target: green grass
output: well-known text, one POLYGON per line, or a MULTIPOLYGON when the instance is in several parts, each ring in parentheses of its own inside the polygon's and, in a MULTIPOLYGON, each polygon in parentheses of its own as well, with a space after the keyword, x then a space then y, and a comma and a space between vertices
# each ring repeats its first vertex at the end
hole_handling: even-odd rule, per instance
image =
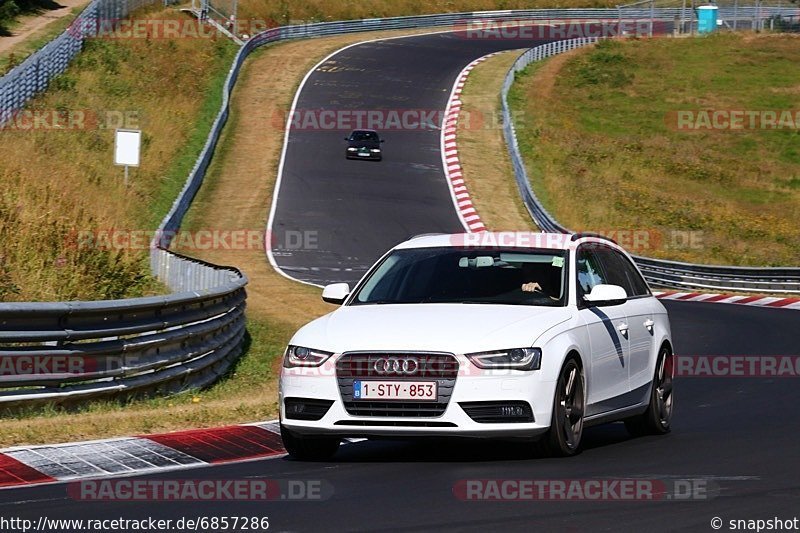
POLYGON ((22 63, 25 59, 66 30, 82 11, 85 7, 77 7, 72 9, 69 15, 58 19, 48 24, 43 28, 26 39, 0 55, 0 76, 6 73, 18 64, 22 63))
POLYGON ((224 84, 228 74, 228 69, 239 49, 230 42, 220 40, 215 50, 213 59, 208 67, 212 73, 202 102, 202 106, 197 114, 191 121, 191 128, 188 141, 168 168, 164 179, 150 205, 150 215, 147 227, 157 228, 163 218, 169 211, 173 203, 184 186, 189 173, 194 166, 198 157, 206 143, 208 135, 219 111, 222 103, 224 84))
POLYGON ((644 229, 666 235, 687 231, 702 232, 703 247, 689 248, 663 246, 638 253, 683 260, 742 265, 796 265, 800 259, 800 229, 794 214, 800 211, 800 196, 796 182, 800 173, 800 130, 677 130, 674 116, 680 110, 800 110, 800 39, 793 36, 752 36, 721 34, 703 38, 608 41, 566 60, 556 72, 547 72, 555 81, 551 94, 543 95, 536 91, 544 65, 521 76, 509 97, 514 115, 525 117, 517 125, 521 149, 535 190, 549 211, 567 227, 608 231, 614 229, 644 229))

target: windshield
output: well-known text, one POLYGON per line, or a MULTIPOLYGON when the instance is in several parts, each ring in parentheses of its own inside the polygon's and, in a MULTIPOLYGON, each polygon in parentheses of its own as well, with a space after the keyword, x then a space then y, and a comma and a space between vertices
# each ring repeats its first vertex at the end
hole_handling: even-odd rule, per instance
POLYGON ((355 294, 349 305, 424 303, 461 303, 562 306, 566 303, 566 252, 552 250, 510 249, 506 250, 446 247, 396 250, 387 256, 371 273, 355 294))
POLYGON ((351 134, 350 141, 378 141, 378 136, 375 132, 365 131, 356 131, 351 134))

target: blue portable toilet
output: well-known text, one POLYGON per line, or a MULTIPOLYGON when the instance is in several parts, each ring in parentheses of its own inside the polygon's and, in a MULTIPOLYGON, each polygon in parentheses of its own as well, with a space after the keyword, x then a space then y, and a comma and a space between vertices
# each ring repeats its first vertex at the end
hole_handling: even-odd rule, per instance
POLYGON ((696 7, 698 22, 698 33, 701 34, 710 33, 716 30, 717 22, 718 7, 715 5, 704 5, 696 7))

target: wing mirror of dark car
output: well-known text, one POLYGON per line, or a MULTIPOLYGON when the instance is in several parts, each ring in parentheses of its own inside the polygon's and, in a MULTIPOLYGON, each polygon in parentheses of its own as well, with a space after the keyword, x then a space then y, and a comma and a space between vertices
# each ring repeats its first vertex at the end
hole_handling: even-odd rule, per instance
POLYGON ((610 306, 623 304, 627 299, 627 294, 624 288, 618 285, 602 284, 595 285, 591 292, 583 297, 584 302, 590 306, 610 306))
POLYGON ((348 137, 344 137, 345 142, 346 141, 348 141, 351 139, 348 137))
POLYGON ((384 143, 385 141, 385 139, 381 139, 380 142, 380 143, 384 143))

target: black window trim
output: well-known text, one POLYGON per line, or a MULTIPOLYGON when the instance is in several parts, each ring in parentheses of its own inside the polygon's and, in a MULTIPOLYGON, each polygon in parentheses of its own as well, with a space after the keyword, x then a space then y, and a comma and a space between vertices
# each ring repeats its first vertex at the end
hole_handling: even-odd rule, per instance
MULTIPOLYGON (((599 243, 588 241, 578 245, 575 252, 575 261, 576 267, 575 272, 576 298, 576 305, 579 310, 586 309, 590 307, 590 305, 586 304, 583 299, 579 297, 581 291, 579 290, 580 284, 578 278, 578 269, 577 265, 582 248, 587 245, 596 245, 599 243)), ((605 275, 605 271, 600 263, 600 268, 603 269, 603 275, 605 275)))
MULTIPOLYGON (((577 265, 578 257, 582 247, 587 246, 591 246, 595 248, 603 248, 617 254, 631 265, 644 283, 647 290, 647 294, 637 295, 631 295, 627 296, 626 301, 654 297, 648 283, 635 264, 626 254, 617 249, 610 246, 606 243, 594 241, 587 241, 578 245, 575 254, 576 265, 577 265)), ((577 297, 579 292, 578 287, 579 283, 577 277, 578 270, 576 266, 576 275, 575 279, 576 287, 576 301, 578 309, 584 309, 590 307, 577 297)), ((604 275, 608 277, 604 264, 600 260, 599 265, 602 270, 604 275)))

